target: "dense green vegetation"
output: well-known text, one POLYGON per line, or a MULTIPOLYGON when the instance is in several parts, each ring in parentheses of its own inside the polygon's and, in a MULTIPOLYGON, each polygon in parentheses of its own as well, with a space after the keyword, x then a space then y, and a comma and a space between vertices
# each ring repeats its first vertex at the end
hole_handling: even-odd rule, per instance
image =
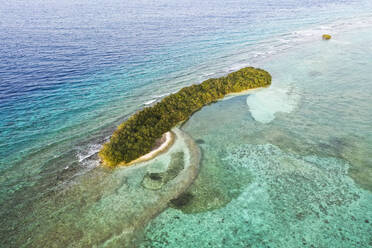
POLYGON ((104 164, 114 166, 120 163, 126 164, 151 151, 155 144, 155 141, 177 124, 188 119, 192 114, 203 106, 222 98, 227 94, 231 93, 235 93, 254 88, 267 86, 271 84, 271 75, 267 72, 263 70, 251 67, 247 67, 235 72, 231 73, 224 77, 208 79, 200 84, 193 85, 186 87, 175 93, 166 97, 152 107, 148 107, 143 109, 132 116, 128 120, 121 124, 113 134, 109 142, 104 145, 99 155, 104 164))
POLYGON ((331 39, 331 35, 327 34, 323 34, 322 37, 323 40, 330 40, 331 39))

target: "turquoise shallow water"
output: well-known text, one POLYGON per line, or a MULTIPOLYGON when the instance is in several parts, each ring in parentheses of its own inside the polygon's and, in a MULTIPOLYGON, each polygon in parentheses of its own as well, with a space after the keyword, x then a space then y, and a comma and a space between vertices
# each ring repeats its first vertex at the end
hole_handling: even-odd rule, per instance
POLYGON ((372 140, 371 127, 371 31, 370 1, 266 1, 231 1, 208 3, 180 1, 172 4, 168 1, 127 3, 114 1, 13 2, 2 2, 0 21, 1 52, 0 65, 0 247, 119 247, 133 245, 147 247, 189 247, 193 241, 201 247, 300 247, 371 247, 371 156, 372 140), (159 188, 158 182, 142 183, 150 172, 167 173, 173 154, 184 152, 184 169, 198 157, 192 146, 180 138, 177 146, 159 159, 131 169, 120 168, 113 170, 100 167, 96 153, 118 123, 135 111, 186 85, 199 82, 213 76, 219 76, 248 65, 262 67, 273 75, 273 84, 270 88, 245 96, 234 97, 206 107, 197 113, 181 128, 195 140, 202 151, 199 175, 187 192, 191 194, 191 200, 178 209, 170 208, 157 217, 168 205, 169 199, 179 194, 188 184, 190 177, 184 170, 159 188), (324 32, 332 33, 335 38, 326 43, 319 39, 324 32), (147 227, 143 230, 150 218, 155 218, 147 227))
POLYGON ((207 107, 193 116, 183 128, 196 139, 205 141, 201 144, 203 155, 201 171, 198 178, 188 191, 195 197, 179 210, 169 209, 153 220, 147 228, 143 247, 187 247, 191 244, 203 247, 372 247, 372 179, 372 160, 369 152, 372 147, 372 117, 370 97, 372 93, 370 62, 372 58, 369 44, 372 40, 371 28, 336 35, 331 42, 318 41, 297 48, 292 51, 264 62, 263 66, 273 74, 273 83, 271 87, 245 96, 239 96, 207 107))

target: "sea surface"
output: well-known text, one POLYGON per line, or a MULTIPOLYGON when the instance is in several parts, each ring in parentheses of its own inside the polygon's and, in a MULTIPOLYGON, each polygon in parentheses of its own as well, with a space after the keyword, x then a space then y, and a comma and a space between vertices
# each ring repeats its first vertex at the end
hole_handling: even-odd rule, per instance
POLYGON ((368 0, 300 0, 154 1, 80 1, 64 0, 0 1, 0 247, 308 247, 372 247, 372 1, 368 0), (246 66, 260 67, 271 73, 273 78, 272 87, 225 99, 205 107, 176 130, 177 139, 169 151, 153 160, 128 168, 111 169, 100 166, 96 153, 118 125, 135 112, 186 86, 235 71, 246 66), (151 181, 150 172, 162 174, 166 180, 162 183, 151 181), (183 192, 186 200, 180 205, 168 201, 183 192), (334 37, 328 41, 320 40, 323 33, 329 33, 334 37))

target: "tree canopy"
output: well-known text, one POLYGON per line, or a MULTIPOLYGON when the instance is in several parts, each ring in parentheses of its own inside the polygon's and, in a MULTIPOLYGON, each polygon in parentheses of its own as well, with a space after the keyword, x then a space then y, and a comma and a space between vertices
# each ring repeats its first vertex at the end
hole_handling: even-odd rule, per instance
POLYGON ((108 142, 104 144, 99 154, 99 156, 104 164, 111 166, 115 166, 121 163, 126 164, 142 156, 151 151, 154 147, 157 139, 177 124, 188 119, 193 113, 208 104, 222 98, 227 94, 232 93, 237 93, 242 91, 259 87, 264 87, 271 84, 271 75, 267 72, 261 69, 250 67, 246 67, 223 77, 208 79, 200 84, 196 84, 183 88, 177 92, 166 97, 151 107, 147 107, 132 115, 129 119, 118 126, 108 142))

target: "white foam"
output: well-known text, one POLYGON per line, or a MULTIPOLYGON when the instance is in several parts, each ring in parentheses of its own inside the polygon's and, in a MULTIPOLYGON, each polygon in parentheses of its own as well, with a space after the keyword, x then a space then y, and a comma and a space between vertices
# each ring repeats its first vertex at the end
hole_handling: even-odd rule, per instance
POLYGON ((150 100, 143 103, 143 105, 150 105, 162 98, 171 94, 173 93, 165 93, 163 94, 151 96, 154 98, 150 100))
POLYGON ((79 161, 79 162, 83 162, 85 160, 89 158, 95 154, 100 150, 102 146, 98 144, 90 144, 87 148, 82 151, 78 152, 77 156, 79 161))
POLYGON ((151 100, 150 100, 144 103, 144 105, 149 105, 155 102, 157 99, 153 99, 151 100))
POLYGON ((161 98, 165 96, 172 94, 170 93, 167 93, 163 94, 155 96, 157 98, 161 98))
POLYGON ((271 87, 255 93, 247 97, 247 104, 249 107, 252 117, 257 121, 263 123, 268 123, 275 119, 275 114, 279 112, 285 113, 289 113, 293 111, 297 105, 299 99, 299 95, 294 92, 294 88, 289 85, 285 87, 271 87))

